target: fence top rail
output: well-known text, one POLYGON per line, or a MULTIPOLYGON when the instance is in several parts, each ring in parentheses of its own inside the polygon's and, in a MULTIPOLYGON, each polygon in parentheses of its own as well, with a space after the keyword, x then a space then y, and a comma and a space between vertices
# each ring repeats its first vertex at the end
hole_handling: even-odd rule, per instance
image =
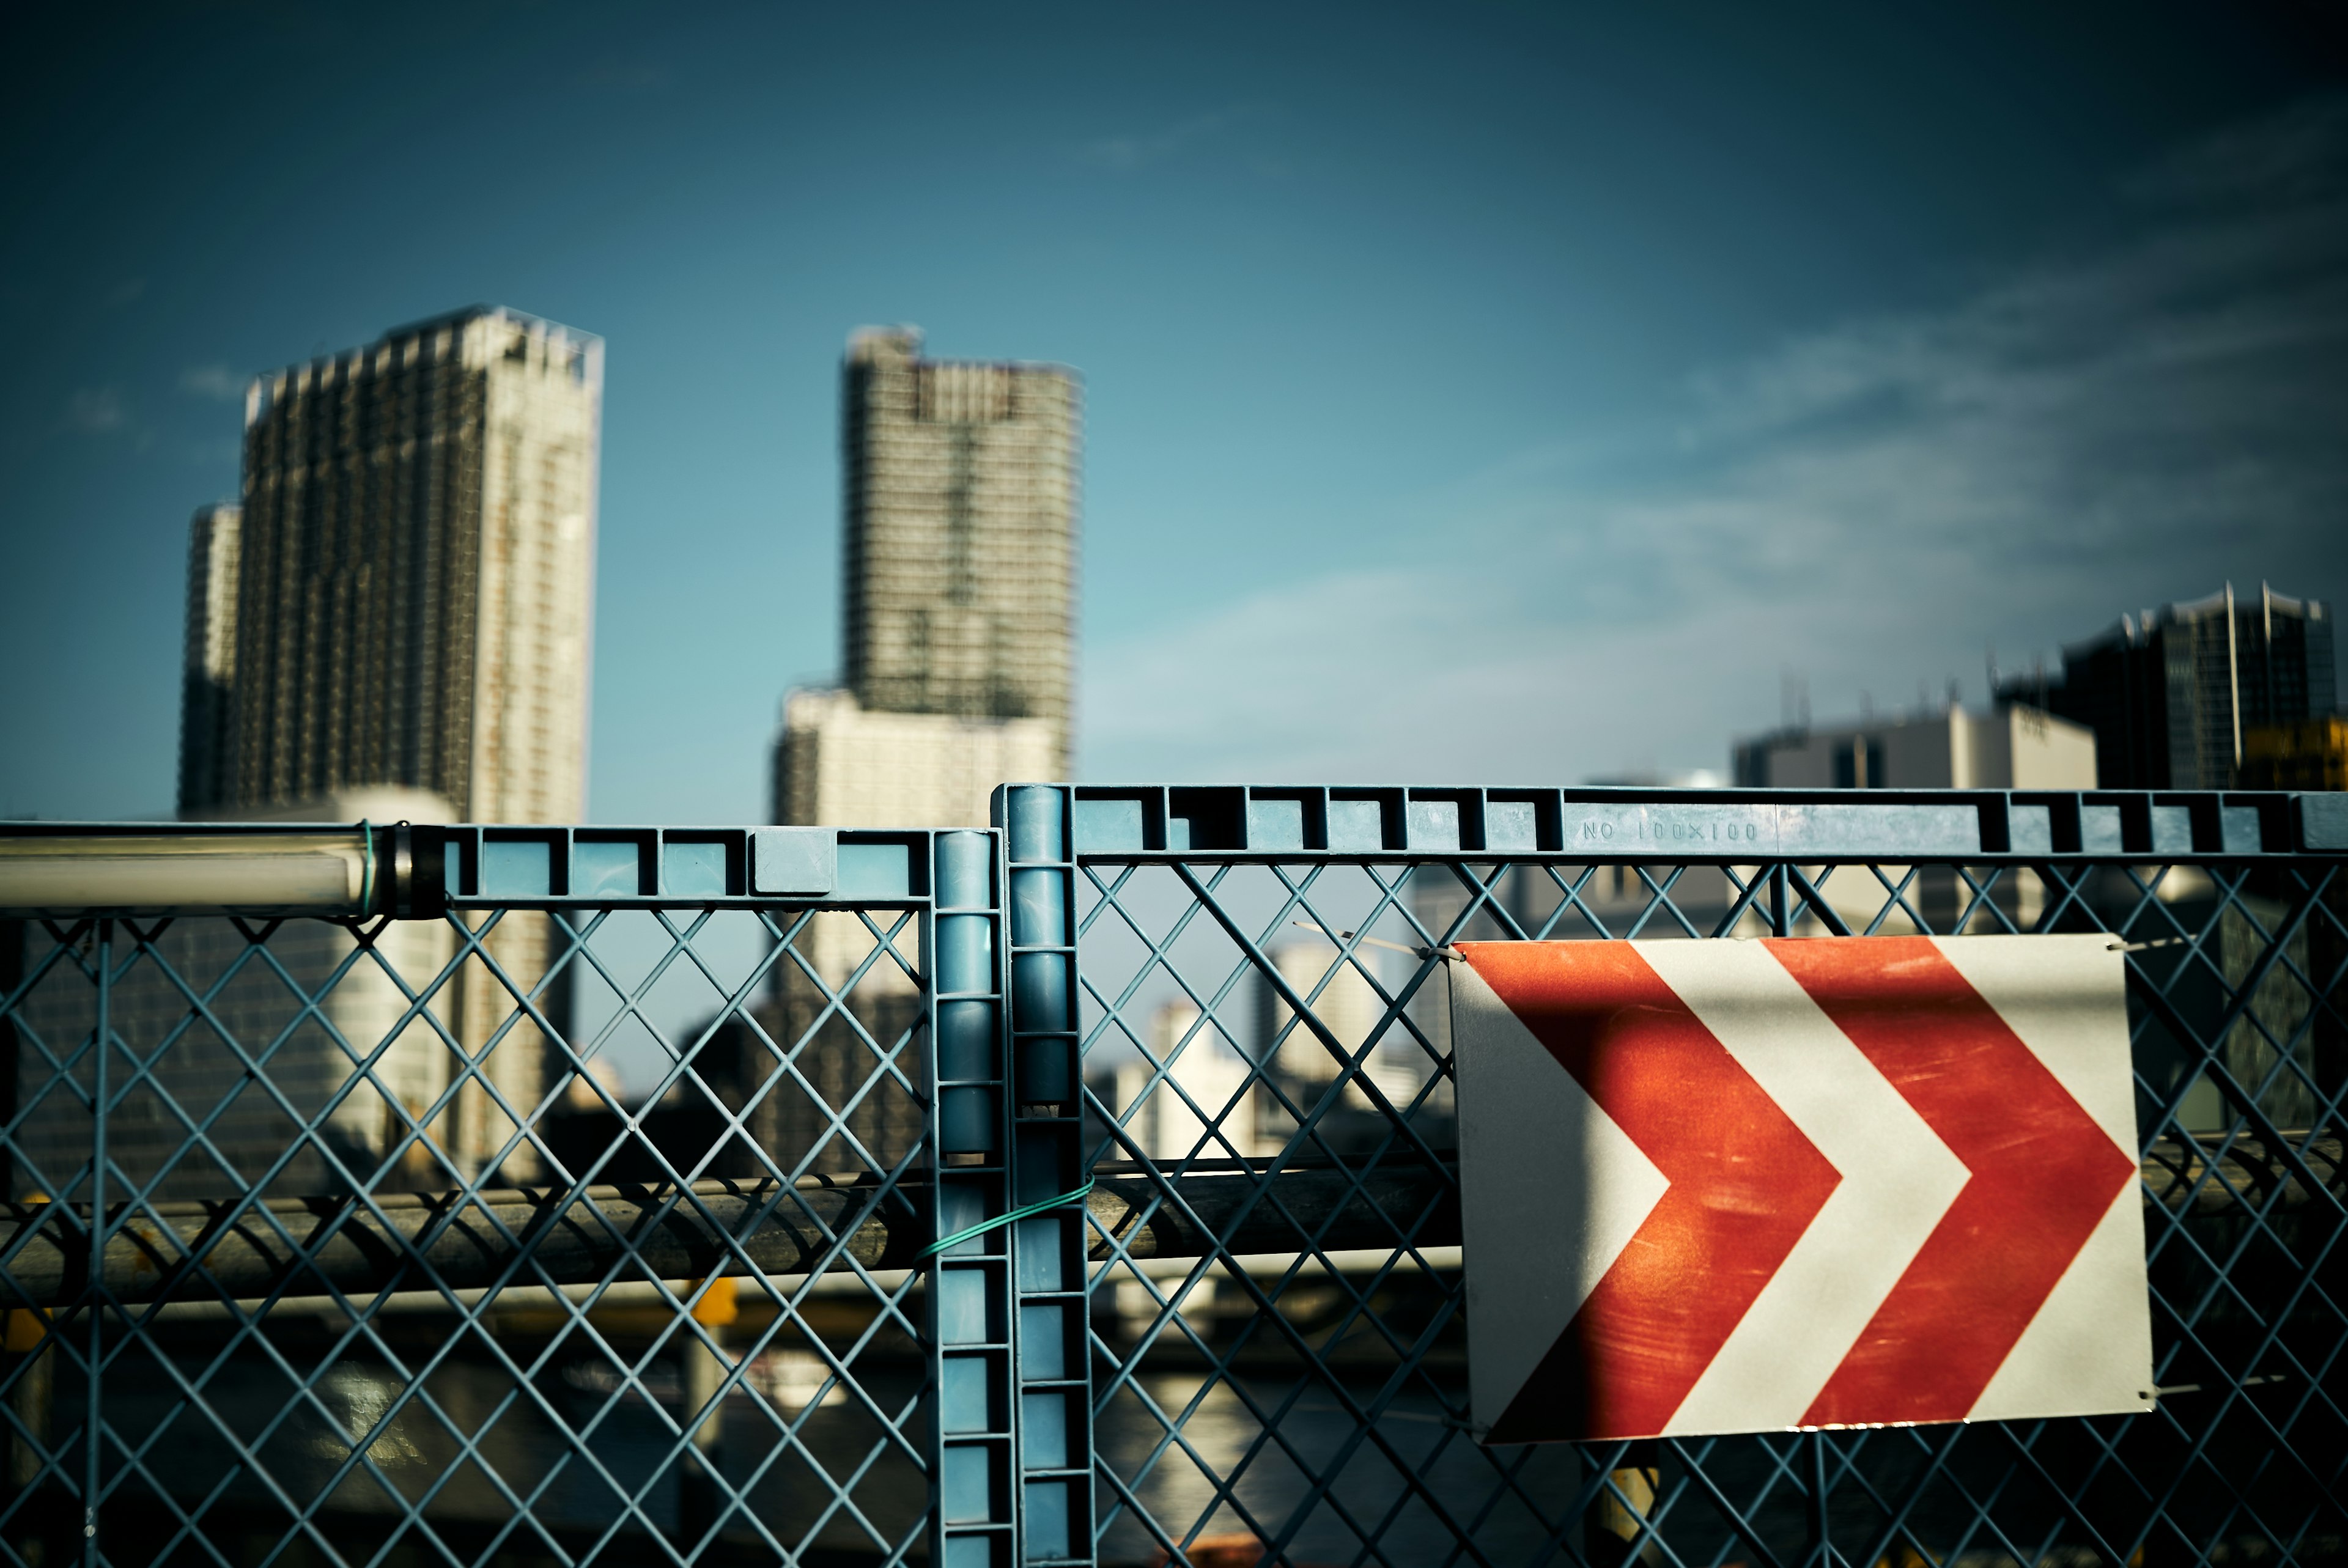
POLYGON ((1197 785, 1007 784, 996 792, 996 825, 1009 827, 1014 862, 1167 858, 1375 860, 1454 856, 1702 862, 2164 860, 2209 861, 2348 855, 2348 794, 2271 792, 1680 789, 1595 786, 1501 788, 1393 785, 1197 785))
POLYGON ((968 829, 378 824, 191 824, 0 822, 0 917, 209 915, 438 918, 452 908, 920 907, 932 899, 932 838, 968 829))
MULTIPOLYGON (((2348 856, 2348 794, 2265 792, 1843 791, 1359 785, 1004 784, 995 793, 995 823, 1011 825, 1011 859, 1019 863, 1162 858, 1385 860, 1461 856, 1726 863, 2116 860, 2226 861, 2348 856)), ((964 829, 376 824, 186 824, 22 822, 0 824, 0 917, 230 915, 437 917, 453 907, 916 907, 930 901, 931 837, 964 829)))

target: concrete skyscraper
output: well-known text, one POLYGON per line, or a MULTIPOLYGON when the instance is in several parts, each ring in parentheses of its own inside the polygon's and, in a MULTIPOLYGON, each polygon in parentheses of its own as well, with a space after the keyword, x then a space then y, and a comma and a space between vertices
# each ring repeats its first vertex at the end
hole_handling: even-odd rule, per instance
POLYGON ((391 332, 372 345, 258 377, 248 393, 242 511, 222 534, 221 508, 198 517, 190 609, 204 604, 203 649, 191 628, 190 674, 225 697, 219 764, 182 773, 181 815, 281 808, 355 788, 394 785, 432 792, 467 822, 571 822, 582 815, 602 383, 602 340, 501 308, 478 307, 391 332))
MULTIPOLYGON (((843 614, 839 689, 795 691, 787 696, 774 755, 773 815, 778 823, 852 826, 984 826, 993 786, 1004 781, 1069 774, 1080 483, 1081 395, 1077 374, 1056 364, 925 360, 915 329, 867 328, 851 335, 842 366, 843 614)), ((842 1104, 870 1069, 870 1052, 837 1022, 798 1062, 802 1074, 842 1104)), ((893 966, 882 964, 857 988, 864 1027, 875 1039, 893 1040, 918 1018, 918 998, 893 966)), ((837 986, 871 949, 869 931, 850 916, 818 916, 801 948, 829 984, 837 986)), ((783 969, 769 1033, 787 1040, 826 1014, 824 995, 795 968, 783 969)), ((829 1134, 796 1095, 763 1100, 757 1133, 769 1146, 788 1147, 829 1134)), ((919 1128, 860 1110, 850 1127, 870 1149, 901 1149, 919 1128)), ((762 1075, 757 1052, 746 1056, 745 1081, 762 1075)))
POLYGON ((866 329, 852 336, 844 365, 842 418, 844 538, 842 679, 865 711, 1045 721, 1054 732, 1056 777, 1066 772, 1072 692, 1081 393, 1074 373, 1056 365, 925 361, 918 331, 866 329))
MULTIPOLYGON (((247 393, 242 505, 205 508, 191 525, 180 788, 182 819, 574 822, 582 815, 602 363, 602 340, 520 313, 484 305, 394 330, 371 345, 259 376, 247 393)), ((375 1077, 414 1116, 450 1084, 451 1054, 427 1024, 407 1025, 375 1077)), ((387 975, 360 963, 339 981, 323 1010, 350 1040, 379 1040, 405 1008, 387 975)), ((434 1132, 450 1160, 470 1171, 492 1164, 515 1127, 475 1082, 434 1132)), ((471 1048, 489 1040, 514 1010, 513 998, 475 962, 434 1009, 471 1048)), ((524 1018, 497 1045, 487 1075, 510 1105, 532 1106, 543 1091, 545 1042, 524 1018)), ((352 947, 339 927, 300 922, 273 940, 272 951, 306 985, 324 981, 352 947)), ((550 948, 544 916, 508 914, 488 941, 501 968, 525 987, 543 972, 550 948)), ((375 943, 403 974, 432 976, 455 952, 450 929, 420 923, 386 929, 375 943)), ((334 1136, 360 1160, 399 1137, 400 1116, 361 1091, 336 1112, 334 1136)), ((283 1048, 275 1072, 333 1089, 349 1063, 314 1041, 283 1048)), ((190 1093, 204 1092, 206 1066, 181 1051, 190 1093)), ((283 1134, 263 1117, 248 1132, 257 1148, 283 1134)), ((504 1160, 510 1174, 530 1174, 536 1162, 526 1151, 504 1160)), ((191 946, 185 956, 198 969, 225 959, 191 946)), ((180 1011, 177 997, 155 998, 159 1020, 180 1011)), ((284 998, 258 993, 251 1005, 266 1010, 284 998)), ((186 943, 218 938, 191 925, 186 943)), ((566 986, 546 999, 559 1014, 566 986)))
POLYGON ((840 689, 790 693, 775 752, 773 810, 777 822, 839 825, 984 825, 992 784, 1008 777, 1064 776, 1069 772, 1081 436, 1080 387, 1074 371, 1048 364, 927 361, 915 329, 866 328, 852 334, 842 366, 843 563, 840 689))

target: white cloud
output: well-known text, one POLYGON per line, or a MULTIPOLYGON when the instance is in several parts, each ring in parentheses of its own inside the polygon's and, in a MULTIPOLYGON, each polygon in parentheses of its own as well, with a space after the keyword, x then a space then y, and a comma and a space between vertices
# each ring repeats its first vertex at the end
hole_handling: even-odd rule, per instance
POLYGON ((180 387, 183 392, 206 399, 223 402, 239 402, 243 398, 249 378, 240 375, 225 364, 213 364, 188 368, 180 374, 180 387))
POLYGON ((1567 779, 1629 765, 1722 765, 1731 737, 1776 722, 1781 670, 1805 673, 1820 718, 1910 701, 1957 674, 1978 700, 1985 644, 2020 659, 2101 630, 2125 610, 2209 592, 2225 579, 2332 599, 2348 581, 2348 113, 2318 104, 2192 148, 2127 189, 2132 233, 2089 252, 2041 259, 1933 312, 1842 323, 1694 380, 1674 427, 1644 432, 1643 466, 1668 451, 1665 478, 1630 478, 1592 453, 1548 448, 1470 482, 1420 520, 1420 556, 1266 590, 1169 631, 1097 649, 1087 689, 1086 771, 1097 777, 1567 779))
POLYGON ((87 435, 108 434, 124 428, 130 423, 128 408, 119 389, 110 386, 77 389, 69 395, 64 409, 64 424, 67 428, 87 435))
POLYGON ((1095 167, 1124 173, 1171 158, 1185 148, 1247 118, 1256 111, 1247 106, 1236 106, 1210 112, 1152 133, 1122 135, 1093 140, 1078 149, 1079 160, 1095 167))

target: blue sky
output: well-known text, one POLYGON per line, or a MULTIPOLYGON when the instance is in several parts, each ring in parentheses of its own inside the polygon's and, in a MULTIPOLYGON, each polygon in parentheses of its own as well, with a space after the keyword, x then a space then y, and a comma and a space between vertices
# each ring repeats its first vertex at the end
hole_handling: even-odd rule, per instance
POLYGON ((837 356, 860 323, 918 322, 938 354, 1059 360, 1083 370, 1087 392, 1080 773, 1093 778, 1567 781, 1630 768, 1723 766, 1731 735, 1774 723, 1788 669, 1823 715, 1907 702, 1955 677, 1978 700, 1988 646, 2016 662, 2143 606, 2238 583, 2335 600, 2348 586, 2348 109, 2338 28, 2316 7, 1550 7, 820 8, 482 5, 399 12, 241 4, 51 20, 26 33, 0 130, 0 815, 152 816, 170 808, 187 514, 236 490, 242 384, 252 374, 479 299, 602 333, 609 343, 589 812, 596 820, 748 821, 765 815, 765 752, 781 692, 831 669, 837 631, 837 356))

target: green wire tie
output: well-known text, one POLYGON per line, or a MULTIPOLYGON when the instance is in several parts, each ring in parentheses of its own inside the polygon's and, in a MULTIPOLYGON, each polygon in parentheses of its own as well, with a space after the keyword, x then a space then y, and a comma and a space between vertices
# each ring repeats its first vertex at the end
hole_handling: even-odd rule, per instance
POLYGON ((964 1228, 930 1245, 916 1255, 916 1263, 922 1261, 973 1237, 1057 1207, 1082 1201, 1094 1188, 1096 1181, 1089 1179, 1081 1186, 1070 1192, 1015 1209, 1006 1214, 964 1228))
POLYGON ((369 819, 361 819, 358 825, 364 845, 364 867, 359 915, 363 917, 367 914, 373 893, 376 869, 376 856, 369 819))

